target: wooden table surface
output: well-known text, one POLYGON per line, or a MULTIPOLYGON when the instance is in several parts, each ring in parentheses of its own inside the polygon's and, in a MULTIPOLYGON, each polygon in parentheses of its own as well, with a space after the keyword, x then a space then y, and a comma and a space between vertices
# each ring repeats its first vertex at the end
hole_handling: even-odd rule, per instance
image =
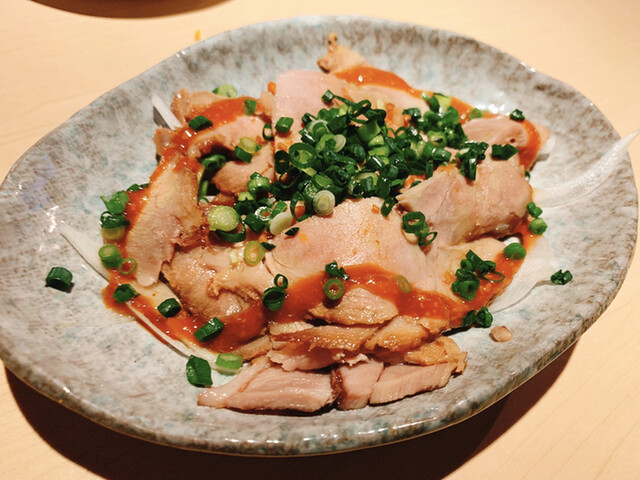
MULTIPOLYGON (((133 439, 105 429, 41 396, 3 368, 0 383, 0 479, 170 478, 358 478, 545 479, 640 479, 640 284, 640 259, 635 260, 617 297, 598 321, 574 346, 542 372, 499 403, 467 421, 431 435, 393 445, 338 455, 289 459, 242 458, 182 451, 133 439)), ((12 164, 38 139, 106 91, 141 72, 196 40, 251 23, 308 14, 359 14, 415 23, 459 32, 505 50, 536 69, 572 85, 595 103, 623 136, 640 127, 640 4, 637 0, 583 1, 575 0, 501 1, 495 0, 401 1, 378 3, 367 0, 281 1, 225 0, 83 0, 0 0, 2 15, 0 22, 0 178, 4 178, 12 164)), ((640 164, 640 139, 629 150, 636 172, 640 164)))

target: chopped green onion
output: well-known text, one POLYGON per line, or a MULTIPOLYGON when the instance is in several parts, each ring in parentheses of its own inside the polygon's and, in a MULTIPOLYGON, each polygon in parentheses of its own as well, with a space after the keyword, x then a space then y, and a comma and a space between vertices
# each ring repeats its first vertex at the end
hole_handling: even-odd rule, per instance
POLYGON ((543 212, 544 211, 533 202, 531 202, 527 204, 527 209, 529 214, 534 218, 538 218, 543 212))
POLYGON ((412 287, 409 281, 404 276, 400 275, 398 275, 395 280, 398 287, 402 293, 410 293, 412 289, 412 287))
POLYGON ((137 268, 137 261, 130 257, 129 257, 122 260, 120 265, 118 267, 118 272, 124 275, 128 275, 134 272, 137 268))
POLYGON ((297 227, 293 227, 283 232, 288 236, 295 236, 295 235, 299 230, 299 228, 297 227))
POLYGON ((276 246, 267 242, 261 242, 261 245, 266 249, 264 250, 270 251, 274 249, 275 247, 276 246))
POLYGON ((102 195, 101 198, 106 207, 108 212, 113 215, 118 215, 124 213, 126 206, 129 201, 129 197, 125 191, 118 191, 113 194, 110 199, 108 199, 102 195))
POLYGON ((288 133, 291 128, 293 124, 293 118, 289 117, 280 117, 276 123, 275 128, 278 132, 283 133, 288 133))
POLYGON ((261 243, 257 241, 250 241, 245 245, 243 255, 246 263, 252 266, 256 265, 261 262, 265 255, 265 249, 261 243))
POLYGON ((241 137, 238 144, 239 147, 246 152, 253 154, 260 150, 260 146, 256 142, 256 141, 249 137, 241 137))
POLYGON ((313 198, 313 207, 315 212, 319 215, 323 216, 327 216, 332 214, 335 206, 335 196, 331 191, 327 190, 320 190, 313 198))
POLYGON ((158 312, 162 314, 164 317, 168 318, 176 316, 180 311, 181 307, 178 301, 174 298, 168 298, 159 304, 157 308, 158 312))
POLYGON ((186 364, 186 376, 190 384, 200 387, 209 387, 213 384, 211 374, 211 368, 208 362, 204 359, 191 355, 186 364))
POLYGON ((273 131, 272 126, 271 124, 265 124, 262 131, 262 135, 264 139, 269 141, 274 139, 273 131))
POLYGON ((262 301, 264 305, 268 310, 272 311, 276 311, 280 309, 284 303, 286 295, 285 289, 280 287, 270 287, 264 291, 262 297, 262 301))
POLYGON ((198 188, 198 198, 201 198, 206 197, 209 189, 210 182, 207 180, 201 180, 201 181, 198 188))
POLYGON ((101 231, 103 238, 108 241, 116 241, 122 239, 126 233, 126 229, 124 225, 119 226, 111 228, 102 228, 101 231))
POLYGON ((98 255, 104 267, 109 268, 116 268, 120 266, 122 262, 122 256, 120 251, 116 245, 112 244, 105 244, 98 250, 98 255))
POLYGON ((487 328, 492 325, 493 320, 493 316, 489 311, 487 307, 481 307, 477 312, 477 317, 476 324, 481 327, 487 328))
POLYGON ((230 232, 236 228, 240 222, 240 218, 235 209, 229 206, 219 205, 211 208, 207 214, 207 220, 212 231, 220 230, 224 232, 230 232))
POLYGON ((274 285, 277 287, 285 289, 288 287, 288 280, 286 276, 282 274, 277 274, 274 278, 274 285))
POLYGON ((199 342, 203 342, 211 339, 215 336, 221 333, 224 328, 224 324, 216 317, 214 317, 201 327, 195 331, 194 330, 194 335, 199 342))
POLYGON ((538 217, 539 218, 534 218, 530 223, 528 227, 529 231, 536 235, 541 235, 545 232, 547 228, 547 224, 546 223, 542 218, 538 217))
POLYGON ((108 211, 106 211, 101 214, 100 221, 102 229, 112 229, 117 227, 126 226, 130 223, 123 214, 113 214, 108 211))
POLYGON ((255 100, 251 99, 245 99, 244 102, 244 111, 246 115, 253 115, 255 111, 257 106, 257 102, 255 100))
POLYGON ((212 91, 213 93, 230 98, 235 98, 237 95, 237 91, 235 87, 229 84, 223 84, 212 91))
POLYGON ((510 158, 517 153, 518 153, 518 149, 512 145, 508 144, 503 145, 495 144, 492 146, 491 155, 494 159, 505 160, 510 158))
POLYGON ((519 121, 524 121, 525 119, 523 112, 518 109, 515 109, 515 110, 511 112, 509 116, 512 120, 519 121))
POLYGON ((248 192, 256 198, 267 193, 268 193, 270 182, 268 178, 263 176, 256 172, 251 175, 250 179, 247 184, 247 188, 248 192))
POLYGON ((349 276, 343 268, 338 266, 337 262, 333 261, 325 266, 325 272, 332 277, 339 278, 346 281, 350 278, 349 276))
POLYGON ((219 353, 216 359, 216 366, 228 370, 237 370, 241 368, 243 361, 243 357, 239 355, 231 353, 219 353))
POLYGON ((336 300, 342 297, 344 293, 345 288, 343 283, 340 279, 336 278, 331 278, 325 283, 324 288, 325 295, 331 300, 336 300))
POLYGON ((483 112, 477 108, 474 108, 469 112, 468 117, 470 119, 480 118, 483 116, 483 112))
POLYGON ((202 164, 205 169, 211 171, 219 169, 224 166, 227 160, 225 156, 221 154, 213 154, 207 156, 200 159, 200 163, 202 164))
POLYGON ((504 248, 503 253, 506 259, 519 260, 525 258, 527 252, 525 248, 519 243, 515 242, 508 245, 504 248))
POLYGON ((49 272, 45 280, 45 286, 53 288, 61 291, 70 292, 72 285, 72 273, 67 269, 63 267, 52 267, 49 272))
POLYGON ((188 123, 190 128, 196 131, 199 131, 213 126, 213 123, 209 119, 202 115, 198 115, 192 119, 188 123))
POLYGON ((277 235, 290 228, 293 222, 293 217, 289 211, 284 211, 279 213, 272 218, 269 224, 269 230, 272 234, 277 235))
POLYGON ((563 271, 564 270, 559 270, 551 276, 551 282, 557 285, 564 285, 570 282, 573 278, 573 276, 569 270, 563 271))
POLYGON ((329 103, 335 98, 335 95, 329 90, 327 90, 323 95, 321 98, 323 102, 328 104, 329 103))
POLYGON ((124 303, 139 295, 133 288, 130 284, 120 284, 115 290, 113 294, 113 298, 120 303, 124 303))
POLYGON ((229 232, 221 230, 216 230, 216 235, 223 240, 227 242, 234 243, 241 242, 246 239, 246 229, 244 223, 239 223, 240 231, 237 227, 235 230, 229 232))
POLYGON ((246 163, 250 163, 253 157, 253 154, 244 150, 238 146, 237 145, 234 149, 234 154, 238 160, 242 161, 246 163))
POLYGON ((364 142, 368 142, 380 133, 381 129, 377 122, 375 120, 371 120, 359 127, 356 133, 359 138, 364 142))
POLYGON ((134 183, 128 187, 126 191, 129 192, 135 192, 143 189, 148 187, 149 185, 148 183, 142 184, 136 184, 134 183))

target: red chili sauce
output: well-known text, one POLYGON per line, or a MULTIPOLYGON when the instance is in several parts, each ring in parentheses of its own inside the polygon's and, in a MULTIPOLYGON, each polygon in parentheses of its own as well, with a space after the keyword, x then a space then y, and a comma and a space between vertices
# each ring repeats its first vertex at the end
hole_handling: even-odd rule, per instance
MULTIPOLYGON (((447 319, 453 328, 459 327, 466 312, 479 309, 504 290, 522 263, 522 260, 508 260, 501 253, 495 260, 496 270, 506 276, 502 282, 482 281, 473 301, 467 301, 413 288, 407 294, 401 290, 397 282, 397 274, 387 271, 376 265, 368 264, 344 267, 350 278, 344 282, 345 293, 354 288, 364 288, 370 292, 395 304, 401 315, 417 317, 422 316, 447 319)), ((213 339, 200 344, 204 347, 216 352, 232 351, 263 333, 269 322, 291 322, 303 319, 310 309, 323 302, 337 303, 326 298, 323 286, 329 277, 326 273, 322 272, 288 285, 284 304, 280 310, 271 313, 258 299, 241 313, 220 318, 225 325, 223 332, 213 339)), ((127 276, 113 271, 109 285, 103 290, 103 298, 106 306, 120 313, 131 314, 129 306, 142 313, 159 329, 172 338, 197 342, 193 333, 211 319, 190 315, 184 308, 176 317, 166 318, 161 315, 148 299, 141 294, 125 304, 120 304, 113 299, 113 293, 119 284, 128 283, 127 276)), ((374 84, 399 89, 419 98, 424 91, 414 89, 402 79, 393 73, 369 67, 357 67, 340 73, 335 76, 357 85, 374 84)), ((231 122, 244 113, 244 100, 250 97, 240 97, 216 102, 196 114, 209 118, 215 126, 231 122)), ((176 168, 190 168, 197 172, 201 165, 189 161, 186 154, 190 143, 199 133, 187 126, 175 132, 170 144, 162 152, 163 159, 178 155, 183 159, 176 168)), ((524 124, 530 134, 530 143, 520 151, 520 161, 528 168, 535 158, 539 148, 540 138, 534 126, 525 120, 524 124)), ((146 203, 148 188, 129 193, 130 201, 124 214, 133 223, 146 203)), ((527 229, 529 221, 523 221, 516 233, 521 236, 525 249, 533 243, 534 237, 527 229)), ((451 105, 459 111, 462 122, 467 120, 471 106, 453 97, 451 105)), ((150 178, 151 183, 167 165, 164 159, 150 178)), ((447 280, 450 284, 456 279, 452 272, 447 280)), ((276 86, 271 84, 268 91, 275 92, 276 86)), ((119 245, 124 251, 125 245, 119 245)))

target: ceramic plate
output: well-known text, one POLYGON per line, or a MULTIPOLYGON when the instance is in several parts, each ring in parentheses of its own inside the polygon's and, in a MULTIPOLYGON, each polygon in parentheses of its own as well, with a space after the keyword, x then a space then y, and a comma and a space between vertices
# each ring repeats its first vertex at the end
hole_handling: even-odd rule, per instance
POLYGON ((374 66, 396 72, 414 86, 454 95, 476 106, 506 113, 519 107, 531 120, 548 126, 557 142, 549 157, 534 168, 531 183, 540 186, 562 182, 596 161, 619 137, 602 113, 587 99, 567 85, 539 73, 501 51, 463 36, 420 26, 356 17, 308 17, 255 25, 217 35, 180 52, 96 100, 37 143, 15 165, 0 190, 1 303, 0 352, 7 367, 27 383, 53 399, 107 427, 148 440, 184 448, 253 455, 297 455, 347 450, 409 438, 454 424, 486 408, 528 379, 571 345, 601 314, 618 290, 630 262, 636 235, 637 197, 628 156, 597 191, 565 207, 545 210, 549 238, 558 266, 573 271, 575 280, 567 286, 542 285, 516 306, 495 315, 495 324, 508 326, 515 338, 501 345, 493 342, 485 328, 454 334, 461 348, 469 352, 467 370, 440 390, 407 398, 395 403, 352 411, 331 410, 315 415, 259 415, 196 407, 197 389, 186 383, 184 358, 160 342, 136 322, 104 309, 101 297, 103 281, 61 237, 58 228, 63 221, 100 242, 99 216, 103 209, 99 196, 146 180, 155 167, 154 124, 151 94, 156 93, 168 102, 179 89, 206 90, 223 83, 233 83, 241 93, 257 96, 279 72, 292 68, 316 70, 315 60, 324 53, 326 36, 336 30, 342 43, 363 54, 374 66), (67 266, 74 274, 75 286, 70 294, 44 287, 44 277, 53 265, 67 266))

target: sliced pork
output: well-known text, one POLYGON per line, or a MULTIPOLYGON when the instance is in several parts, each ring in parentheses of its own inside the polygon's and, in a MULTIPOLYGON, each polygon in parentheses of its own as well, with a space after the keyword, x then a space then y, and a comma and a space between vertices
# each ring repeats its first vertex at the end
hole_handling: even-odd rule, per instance
POLYGON ((372 394, 374 387, 378 380, 384 368, 384 363, 376 360, 366 362, 351 366, 341 366, 335 369, 332 373, 332 382, 334 390, 337 392, 337 400, 338 408, 342 410, 359 409, 367 405, 372 394))
POLYGON ((196 174, 189 169, 177 165, 177 160, 163 160, 167 163, 159 174, 150 181, 148 199, 129 231, 126 240, 127 255, 137 260, 136 280, 143 286, 148 286, 156 282, 163 264, 171 260, 176 245, 188 245, 198 234, 205 221, 204 214, 198 207, 198 186, 196 174))
POLYGON ((453 164, 437 169, 432 177, 407 190, 398 197, 399 203, 409 211, 418 211, 424 213, 431 229, 438 232, 436 242, 452 245, 471 240, 487 234, 499 237, 505 236, 513 232, 527 212, 526 207, 532 200, 532 190, 525 178, 523 168, 508 161, 481 161, 477 168, 477 176, 475 182, 465 178, 453 164))
POLYGON ((391 402, 405 397, 410 395, 443 387, 447 384, 454 368, 451 364, 446 363, 429 366, 403 365, 393 365, 385 367, 379 379, 374 386, 369 401, 370 404, 379 404, 391 402))

